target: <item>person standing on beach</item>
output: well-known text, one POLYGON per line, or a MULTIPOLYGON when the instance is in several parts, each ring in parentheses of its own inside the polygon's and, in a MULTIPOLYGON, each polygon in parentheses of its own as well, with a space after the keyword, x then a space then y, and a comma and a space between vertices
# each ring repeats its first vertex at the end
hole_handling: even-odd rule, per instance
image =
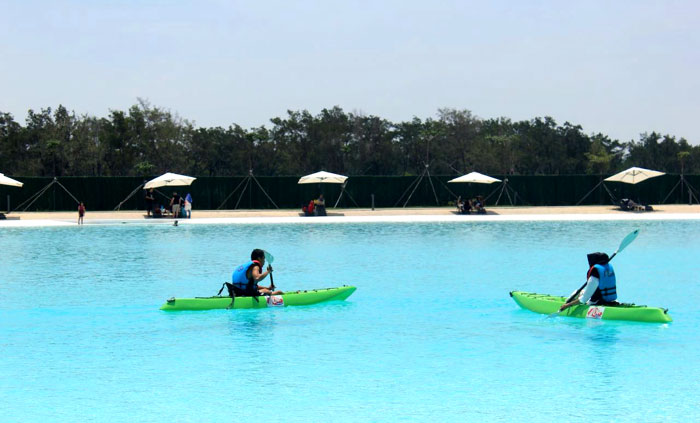
POLYGON ((145 199, 147 215, 149 217, 150 217, 153 210, 153 205, 155 198, 153 193, 153 189, 152 188, 147 191, 146 190, 145 199))
POLYGON ((81 201, 78 207, 78 215, 79 213, 78 220, 78 224, 81 225, 83 224, 83 220, 85 213, 86 209, 84 203, 82 202, 81 201))
POLYGON ((173 192, 173 196, 170 201, 170 204, 173 218, 177 218, 179 215, 180 210, 181 198, 177 193, 178 192, 173 192))
POLYGON ((185 197, 184 203, 185 217, 187 218, 191 218, 192 200, 190 193, 188 193, 185 197))

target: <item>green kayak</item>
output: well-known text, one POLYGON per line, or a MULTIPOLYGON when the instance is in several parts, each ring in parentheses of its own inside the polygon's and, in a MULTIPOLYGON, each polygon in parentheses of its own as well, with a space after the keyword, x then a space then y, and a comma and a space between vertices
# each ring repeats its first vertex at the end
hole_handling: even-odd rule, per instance
POLYGON ((308 305, 329 301, 341 301, 347 299, 357 288, 353 286, 344 286, 342 287, 289 292, 280 295, 253 297, 236 297, 232 304, 232 298, 227 296, 204 297, 188 298, 171 298, 159 309, 169 311, 194 310, 228 309, 226 308, 243 309, 308 305))
MULTIPOLYGON (((609 306, 579 305, 568 308, 558 315, 563 316, 609 320, 618 320, 662 323, 671 322, 672 318, 667 313, 667 309, 630 304, 619 304, 621 305, 609 306)), ((530 293, 518 291, 511 291, 510 295, 520 307, 542 314, 551 314, 557 312, 564 303, 566 298, 561 296, 555 296, 543 294, 530 293)))

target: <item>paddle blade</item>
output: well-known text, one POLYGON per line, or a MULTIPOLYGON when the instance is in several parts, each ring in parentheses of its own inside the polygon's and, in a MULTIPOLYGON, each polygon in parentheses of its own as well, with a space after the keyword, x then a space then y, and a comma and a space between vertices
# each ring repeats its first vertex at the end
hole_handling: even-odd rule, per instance
POLYGON ((616 254, 622 251, 623 250, 630 244, 635 240, 638 235, 640 230, 636 229, 633 231, 624 238, 620 244, 620 245, 615 253, 616 254))
POLYGON ((274 261, 274 256, 270 253, 268 251, 264 251, 265 259, 265 260, 267 264, 272 264, 274 261))

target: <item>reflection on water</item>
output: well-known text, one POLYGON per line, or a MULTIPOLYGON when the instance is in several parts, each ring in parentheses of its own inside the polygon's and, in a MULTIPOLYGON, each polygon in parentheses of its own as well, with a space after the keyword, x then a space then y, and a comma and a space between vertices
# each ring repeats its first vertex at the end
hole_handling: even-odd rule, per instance
POLYGON ((606 321, 593 319, 586 319, 586 338, 591 341, 592 344, 602 348, 612 348, 619 340, 620 327, 619 324, 606 324, 606 321))
POLYGON ((276 320, 276 313, 272 310, 260 310, 255 309, 251 310, 238 310, 228 311, 226 317, 227 323, 227 329, 230 335, 237 338, 244 338, 245 341, 256 341, 261 338, 271 336, 274 331, 276 320))

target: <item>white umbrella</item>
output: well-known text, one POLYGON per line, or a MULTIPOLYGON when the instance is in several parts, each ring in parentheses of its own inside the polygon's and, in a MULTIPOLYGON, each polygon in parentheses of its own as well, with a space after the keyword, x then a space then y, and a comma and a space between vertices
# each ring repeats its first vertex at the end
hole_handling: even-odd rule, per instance
POLYGON ((657 171, 636 167, 632 167, 628 169, 616 174, 609 177, 604 180, 609 181, 621 182, 631 184, 635 184, 643 181, 647 179, 663 175, 666 173, 657 171))
POLYGON ((5 185, 18 187, 22 187, 23 183, 20 182, 8 177, 1 173, 0 174, 0 185, 5 185))
POLYGON ((447 182, 450 183, 475 183, 490 184, 496 182, 501 182, 501 180, 492 177, 476 172, 472 172, 470 173, 453 179, 447 182))
POLYGON ((148 189, 161 187, 166 186, 181 186, 190 185, 196 178, 184 175, 181 175, 173 173, 167 173, 149 181, 144 185, 144 189, 148 189))
POLYGON ((335 183, 342 184, 347 180, 347 176, 340 175, 324 171, 320 171, 309 175, 304 176, 299 179, 298 184, 321 183, 335 183))

